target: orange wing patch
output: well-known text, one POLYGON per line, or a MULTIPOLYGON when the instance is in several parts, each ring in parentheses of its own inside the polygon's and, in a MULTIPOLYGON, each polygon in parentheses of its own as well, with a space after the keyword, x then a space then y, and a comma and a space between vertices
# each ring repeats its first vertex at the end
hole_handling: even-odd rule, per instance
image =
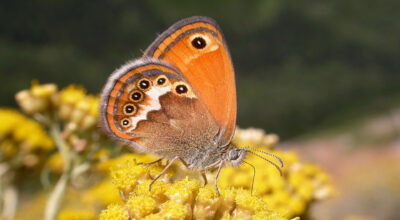
POLYGON ((209 18, 199 17, 194 17, 178 22, 158 37, 150 47, 146 51, 144 56, 159 59, 167 62, 179 69, 201 98, 215 119, 220 128, 218 140, 221 145, 229 144, 235 128, 237 107, 236 98, 236 90, 235 85, 234 72, 229 52, 221 31, 215 22, 209 18))

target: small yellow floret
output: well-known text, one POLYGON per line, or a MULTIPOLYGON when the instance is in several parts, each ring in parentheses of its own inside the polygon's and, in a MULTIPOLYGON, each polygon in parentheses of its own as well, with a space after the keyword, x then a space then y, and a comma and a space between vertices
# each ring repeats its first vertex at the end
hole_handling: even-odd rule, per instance
POLYGON ((262 212, 258 212, 252 216, 252 220, 287 220, 287 218, 283 216, 276 212, 266 211, 260 211, 262 212))
POLYGON ((257 211, 265 210, 267 207, 267 205, 265 201, 258 197, 254 196, 251 195, 249 191, 245 190, 237 190, 236 198, 236 202, 238 206, 245 209, 257 211))
POLYGON ((194 194, 196 194, 200 186, 199 182, 197 180, 186 178, 175 182, 166 192, 167 197, 171 200, 182 203, 190 203, 192 202, 194 198, 193 199, 194 194))
POLYGON ((100 216, 100 220, 127 220, 129 219, 129 215, 127 211, 122 205, 112 204, 106 208, 106 209, 101 212, 100 216))
POLYGON ((167 201, 167 202, 161 205, 160 215, 165 219, 168 220, 182 220, 188 217, 189 215, 189 213, 188 206, 185 206, 181 203, 173 201, 167 201))
POLYGON ((202 187, 204 188, 200 188, 197 196, 193 212, 195 219, 200 219, 204 220, 209 219, 214 219, 214 217, 216 213, 218 208, 219 208, 220 198, 217 194, 214 188, 208 187, 202 187))
POLYGON ((135 187, 139 180, 148 178, 147 175, 147 170, 146 166, 142 165, 137 165, 135 161, 127 161, 127 162, 118 167, 111 170, 111 177, 113 178, 113 182, 122 193, 128 198, 130 193, 133 191, 135 187))
POLYGON ((161 216, 162 215, 158 213, 156 214, 151 214, 143 218, 142 220, 163 220, 165 219, 161 216))
POLYGON ((153 180, 147 180, 142 183, 137 185, 135 192, 136 195, 143 195, 150 196, 160 203, 164 202, 168 199, 167 198, 165 194, 166 190, 170 187, 170 185, 164 182, 160 181, 155 181, 152 186, 151 191, 149 191, 149 186, 152 181, 153 180))
POLYGON ((140 219, 156 211, 157 206, 156 201, 152 198, 148 196, 138 195, 140 196, 131 196, 128 201, 127 200, 126 206, 130 214, 130 218, 140 219))

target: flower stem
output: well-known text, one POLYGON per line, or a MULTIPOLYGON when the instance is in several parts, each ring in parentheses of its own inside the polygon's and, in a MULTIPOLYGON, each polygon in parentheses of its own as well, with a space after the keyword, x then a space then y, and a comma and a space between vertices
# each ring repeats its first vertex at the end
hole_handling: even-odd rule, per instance
POLYGON ((15 215, 17 209, 18 203, 18 191, 15 186, 11 185, 9 185, 4 189, 4 193, 3 197, 5 202, 4 204, 3 211, 2 215, 4 219, 13 219, 15 215))
POLYGON ((62 137, 58 123, 52 123, 50 127, 50 132, 52 136, 56 143, 58 151, 59 151, 63 159, 64 163, 64 168, 63 173, 56 185, 48 200, 46 207, 45 214, 45 220, 55 220, 57 216, 61 203, 62 199, 64 195, 68 184, 71 178, 72 168, 73 164, 72 163, 72 156, 68 147, 62 137))
POLYGON ((61 201, 64 195, 70 178, 69 179, 69 174, 64 173, 60 178, 57 183, 47 202, 45 213, 45 220, 52 220, 56 219, 58 212, 60 207, 61 201))

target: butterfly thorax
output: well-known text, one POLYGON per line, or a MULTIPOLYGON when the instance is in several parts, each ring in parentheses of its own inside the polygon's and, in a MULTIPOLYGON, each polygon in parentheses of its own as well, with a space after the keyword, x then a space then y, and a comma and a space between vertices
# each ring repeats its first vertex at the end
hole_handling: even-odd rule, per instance
POLYGON ((189 169, 200 170, 207 170, 217 168, 221 163, 228 163, 235 167, 241 164, 246 155, 247 148, 238 148, 231 143, 224 147, 204 148, 199 149, 196 153, 185 155, 182 158, 188 166, 189 169))

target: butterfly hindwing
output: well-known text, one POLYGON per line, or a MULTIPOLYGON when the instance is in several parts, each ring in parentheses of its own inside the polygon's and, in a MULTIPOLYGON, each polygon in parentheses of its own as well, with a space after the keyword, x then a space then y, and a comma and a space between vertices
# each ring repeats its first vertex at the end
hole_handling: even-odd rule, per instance
MULTIPOLYGON (((142 59, 125 64, 111 75, 102 93, 101 119, 103 127, 113 138, 144 151, 150 151, 168 158, 185 153, 190 149, 194 151, 201 146, 209 146, 218 132, 218 126, 205 105, 197 96, 196 92, 181 74, 174 68, 162 62, 154 60, 142 59)), ((180 156, 185 159, 185 154, 180 156)))

